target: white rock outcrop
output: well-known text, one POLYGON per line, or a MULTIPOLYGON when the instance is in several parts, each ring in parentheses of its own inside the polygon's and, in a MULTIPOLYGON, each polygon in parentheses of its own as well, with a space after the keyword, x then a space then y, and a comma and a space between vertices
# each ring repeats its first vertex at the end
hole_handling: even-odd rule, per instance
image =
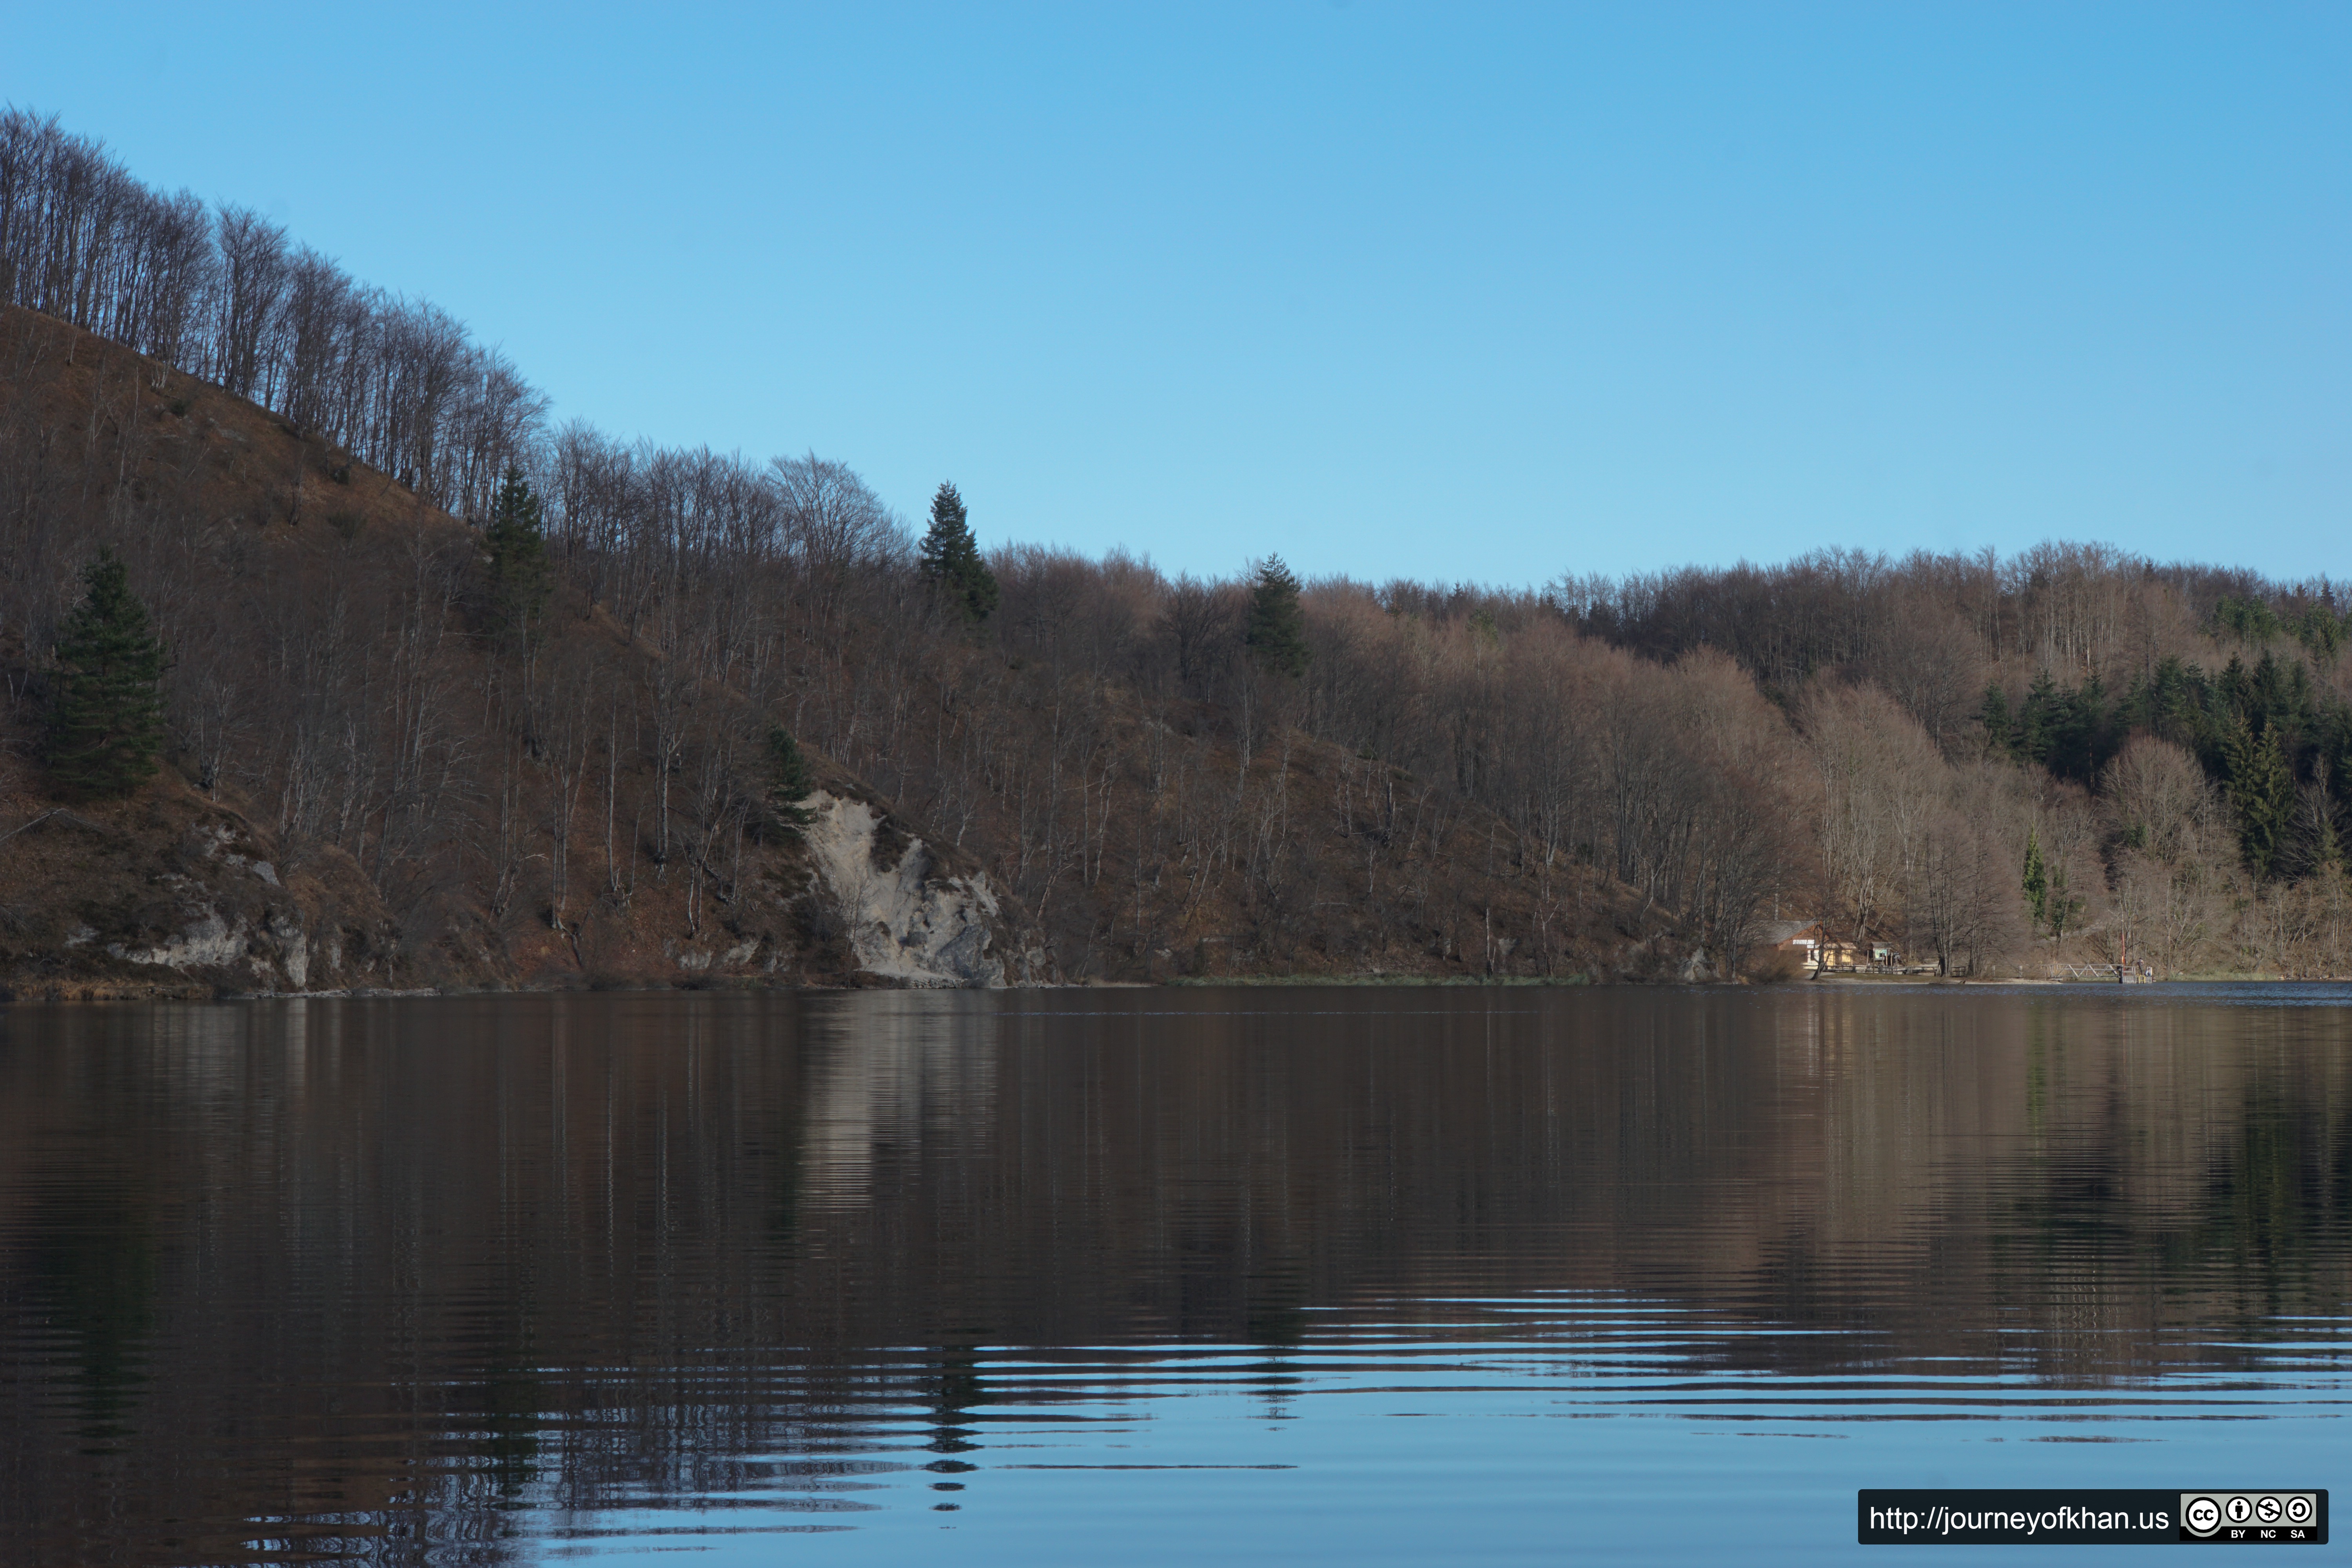
POLYGON ((822 884, 818 896, 830 898, 843 921, 861 970, 914 987, 993 987, 1007 984, 1005 962, 990 952, 1002 918, 1000 904, 983 872, 962 876, 942 874, 938 860, 920 839, 911 838, 888 864, 877 860, 877 836, 885 817, 867 803, 819 791, 804 802, 813 816, 803 836, 822 884))
MULTIPOLYGON (((255 989, 261 992, 305 991, 312 976, 312 949, 299 910, 271 910, 257 929, 242 915, 226 912, 209 901, 192 900, 183 906, 184 926, 157 942, 144 944, 116 942, 107 944, 109 955, 131 963, 184 971, 202 970, 247 973, 255 989)), ((328 954, 324 968, 331 973, 340 968, 340 948, 328 954)))
MULTIPOLYGON (((142 927, 102 943, 108 956, 126 963, 205 976, 217 984, 265 994, 305 993, 316 986, 341 987, 373 976, 347 971, 341 931, 328 912, 307 907, 287 889, 272 862, 247 852, 247 832, 225 819, 195 824, 184 838, 181 858, 154 876, 154 884, 168 892, 176 907, 167 923, 150 916, 142 927)), ((85 923, 66 937, 68 949, 91 945, 103 940, 85 923)))
POLYGON ((246 957, 251 932, 243 918, 231 919, 211 904, 195 904, 187 911, 191 918, 183 928, 153 944, 141 947, 111 942, 107 949, 111 956, 135 963, 183 969, 196 967, 228 967, 246 957))

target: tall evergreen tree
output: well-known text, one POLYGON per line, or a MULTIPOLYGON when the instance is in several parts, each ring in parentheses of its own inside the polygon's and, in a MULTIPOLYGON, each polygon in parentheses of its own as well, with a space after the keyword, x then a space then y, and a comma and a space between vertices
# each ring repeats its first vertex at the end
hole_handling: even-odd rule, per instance
POLYGON ((765 742, 768 767, 768 800, 772 819, 786 835, 797 835, 813 821, 813 812, 803 804, 815 789, 814 775, 793 736, 780 725, 770 728, 765 742))
POLYGON ((1252 658, 1266 672, 1296 678, 1304 676, 1310 660, 1299 582, 1277 555, 1270 555, 1257 565, 1254 576, 1245 639, 1252 658))
POLYGON ((2049 890, 2048 873, 2036 833, 2030 829, 2022 871, 2021 887, 2028 902, 2032 921, 2037 931, 2045 921, 2049 890))
POLYGON ((2012 740, 2012 721, 2007 697, 1998 679, 1988 683, 1979 710, 1979 720, 1985 731, 1988 751, 1993 755, 2006 757, 2009 753, 2012 740))
POLYGON ((2064 697, 2053 713, 2046 766, 2053 774, 2092 783, 2106 759, 2103 751, 2106 703, 2103 683, 2095 672, 2064 697))
POLYGON ((545 551, 541 504, 518 468, 509 468, 503 479, 482 539, 487 559, 491 621, 499 637, 516 642, 527 640, 544 611, 551 588, 551 575, 545 551))
POLYGON ((983 623, 998 605, 1000 592, 998 584, 981 555, 968 522, 968 512, 953 483, 943 482, 936 492, 930 509, 930 522, 919 550, 921 569, 971 623, 983 623))
POLYGON ((2341 875, 2345 863, 2340 839, 2336 828, 2329 793, 2322 785, 2314 785, 2306 804, 2308 820, 2304 856, 2311 873, 2326 879, 2341 875))
POLYGON ((2246 864, 2260 878, 2267 879, 2275 871, 2287 843, 2296 802, 2294 775, 2281 749, 2279 728, 2268 726, 2258 738, 2242 718, 2223 743, 2229 775, 2227 795, 2239 820, 2241 843, 2246 864))
POLYGON ((2315 602, 2308 605, 2294 628, 2295 635, 2323 670, 2330 667, 2345 640, 2347 628, 2352 628, 2352 617, 2338 617, 2326 603, 2315 602))
POLYGON ((155 774, 162 737, 161 679, 166 663, 163 647, 152 633, 144 606, 128 587, 126 570, 110 549, 102 548, 83 571, 84 596, 68 616, 55 647, 56 684, 47 729, 47 763, 58 791, 72 797, 95 798, 126 794, 155 774))
POLYGON ((2063 702, 2050 671, 2046 668, 2039 670, 2017 715, 2012 750, 2021 759, 2037 764, 2046 764, 2050 759, 2058 710, 2063 702))

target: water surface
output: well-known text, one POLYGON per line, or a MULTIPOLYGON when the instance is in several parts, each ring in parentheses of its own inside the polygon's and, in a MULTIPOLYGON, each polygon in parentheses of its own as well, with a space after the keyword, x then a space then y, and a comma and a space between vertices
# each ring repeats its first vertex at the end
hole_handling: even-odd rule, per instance
POLYGON ((0 1560, 32 1563, 714 1561, 856 1564, 919 1562, 1808 1561, 1850 1551, 1859 1486, 2340 1486, 2352 1400, 2352 992, 2341 987, 1871 990, 1811 986, 1769 992, 1356 990, 539 996, 0 1009, 0 1560))

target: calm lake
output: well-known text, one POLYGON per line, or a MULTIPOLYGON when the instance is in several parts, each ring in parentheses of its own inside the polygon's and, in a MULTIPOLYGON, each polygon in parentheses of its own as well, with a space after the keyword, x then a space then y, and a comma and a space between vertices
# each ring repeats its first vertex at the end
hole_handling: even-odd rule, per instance
MULTIPOLYGON (((1762 991, 1343 989, 530 996, 0 1008, 0 1560, 15 1563, 693 1561, 771 1563, 1813 1561, 1852 1553, 1860 1486, 2343 1486, 2352 1441, 2352 989, 2339 986, 1914 989, 1814 986, 1762 991)), ((1958 1549, 1934 1560, 2016 1562, 2053 1549, 1958 1549)))

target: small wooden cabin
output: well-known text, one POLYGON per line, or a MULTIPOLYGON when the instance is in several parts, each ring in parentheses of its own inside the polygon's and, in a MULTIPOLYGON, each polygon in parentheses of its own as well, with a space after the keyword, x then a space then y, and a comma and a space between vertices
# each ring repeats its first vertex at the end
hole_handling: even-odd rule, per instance
POLYGON ((1824 939, 1821 948, 1822 970, 1836 972, 1900 969, 1903 961, 1899 948, 1889 940, 1863 937, 1840 936, 1824 939))
POLYGON ((1815 972, 1821 967, 1822 944, 1825 939, 1824 928, 1819 921, 1774 921, 1762 928, 1755 945, 1759 950, 1790 953, 1799 957, 1807 972, 1815 972))

